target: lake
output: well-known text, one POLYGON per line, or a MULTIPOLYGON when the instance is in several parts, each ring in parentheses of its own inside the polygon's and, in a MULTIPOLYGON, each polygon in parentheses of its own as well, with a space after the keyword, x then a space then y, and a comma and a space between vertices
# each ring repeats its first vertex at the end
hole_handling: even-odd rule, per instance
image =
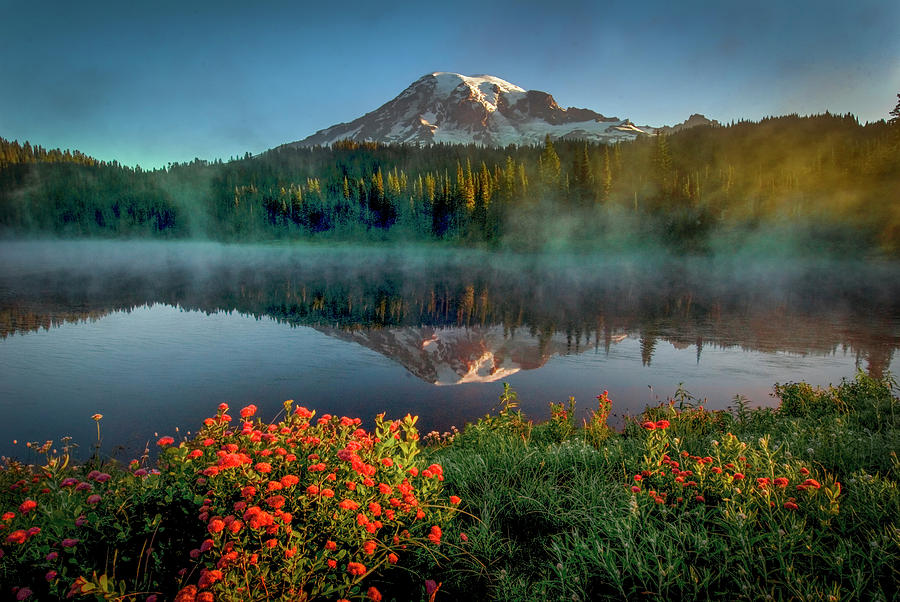
POLYGON ((518 393, 522 409, 536 420, 548 417, 547 403, 575 397, 583 415, 603 390, 611 392, 615 423, 675 394, 680 383, 710 408, 727 408, 738 393, 757 406, 778 403, 771 396, 773 383, 803 380, 823 386, 862 370, 877 376, 898 370, 895 351, 900 345, 900 268, 887 262, 761 260, 753 257, 675 259, 643 256, 523 255, 437 248, 261 245, 227 245, 197 242, 6 242, 0 244, 0 455, 34 458, 23 443, 72 436, 86 456, 97 439, 93 413, 102 413, 102 451, 128 460, 161 435, 184 435, 225 400, 234 408, 255 402, 264 418, 274 418, 286 398, 320 412, 361 417, 419 415, 421 431, 460 426, 494 409, 505 382, 518 393))

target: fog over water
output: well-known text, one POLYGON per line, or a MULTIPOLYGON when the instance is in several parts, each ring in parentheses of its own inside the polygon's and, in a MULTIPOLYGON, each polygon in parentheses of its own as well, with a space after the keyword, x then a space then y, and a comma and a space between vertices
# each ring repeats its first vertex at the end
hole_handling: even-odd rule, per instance
POLYGON ((0 410, 0 454, 26 456, 23 442, 72 435, 87 450, 97 437, 90 415, 103 412, 103 449, 131 456, 156 436, 194 429, 223 400, 236 407, 253 402, 271 419, 288 397, 321 412, 357 416, 419 414, 424 431, 462 424, 492 410, 505 381, 518 391, 525 412, 537 419, 547 418, 547 403, 575 396, 583 413, 594 404, 594 396, 608 388, 617 415, 632 414, 673 394, 679 382, 713 408, 725 408, 741 393, 757 406, 776 403, 769 395, 775 382, 805 380, 822 386, 853 375, 858 368, 878 376, 898 367, 894 352, 900 344, 900 270, 895 263, 822 260, 759 260, 748 254, 685 259, 657 255, 499 254, 432 247, 385 247, 256 245, 174 242, 0 242, 0 410))

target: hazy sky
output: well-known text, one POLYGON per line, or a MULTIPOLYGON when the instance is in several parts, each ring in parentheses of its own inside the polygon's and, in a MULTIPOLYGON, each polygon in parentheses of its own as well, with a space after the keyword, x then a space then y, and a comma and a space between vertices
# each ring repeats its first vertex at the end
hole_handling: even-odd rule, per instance
POLYGON ((191 0, 142 2, 0 0, 0 136, 47 146, 78 149, 98 158, 151 167, 198 157, 211 159, 264 150, 376 109, 422 75, 434 71, 495 75, 525 88, 549 91, 562 106, 579 106, 649 125, 673 124, 698 111, 721 121, 789 113, 850 112, 866 122, 886 118, 900 90, 900 3, 896 0, 764 0, 580 2, 570 0, 413 2, 191 0))

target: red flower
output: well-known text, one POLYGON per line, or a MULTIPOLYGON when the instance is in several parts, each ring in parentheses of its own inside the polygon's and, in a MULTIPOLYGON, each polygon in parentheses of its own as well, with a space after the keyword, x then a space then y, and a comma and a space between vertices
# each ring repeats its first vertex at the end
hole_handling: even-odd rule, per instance
POLYGON ((251 404, 240 410, 240 416, 243 418, 247 418, 254 415, 257 411, 257 405, 251 404))
POLYGON ((170 436, 165 436, 158 439, 157 444, 158 446, 163 447, 170 445, 174 443, 174 438, 170 436))
POLYGON ((393 465, 393 460, 390 458, 383 458, 381 461, 382 464, 387 467, 392 467, 393 465))
POLYGON ((440 527, 436 525, 432 526, 428 535, 428 539, 434 543, 434 544, 439 545, 441 540, 442 532, 440 527))
POLYGON ((299 480, 298 476, 292 475, 286 475, 281 478, 280 482, 283 487, 288 488, 298 484, 299 480))
POLYGON ((657 427, 656 423, 651 421, 647 421, 642 424, 643 428, 647 430, 655 430, 657 427))
POLYGON ((351 575, 358 576, 365 574, 367 570, 366 569, 365 565, 355 562, 348 562, 347 570, 351 575))
POLYGON ((25 530, 20 529, 12 532, 6 539, 6 543, 13 543, 20 544, 25 542, 27 538, 27 534, 25 530))
POLYGON ((635 485, 631 487, 631 491, 634 493, 639 493, 641 490, 639 486, 635 485))
POLYGON ((201 574, 198 585, 202 590, 212 585, 223 578, 223 573, 219 570, 208 570, 204 569, 201 574))
POLYGON ((367 540, 363 545, 363 550, 365 554, 370 555, 374 554, 377 546, 376 542, 372 540, 367 540))
POLYGON ((391 564, 396 564, 399 560, 397 555, 394 553, 390 553, 388 556, 388 562, 391 564))
POLYGON ((779 477, 774 479, 774 484, 779 487, 785 487, 787 486, 789 482, 787 478, 779 477))
POLYGON ((209 522, 208 531, 213 534, 221 532, 225 527, 225 523, 222 519, 215 518, 209 522))
POLYGON ((658 429, 665 429, 669 427, 671 423, 667 420, 663 419, 664 420, 660 420, 655 423, 655 427, 658 429))
POLYGON ((349 499, 344 499, 338 504, 339 508, 346 510, 355 511, 359 506, 357 503, 349 499))
POLYGON ((270 539, 266 541, 265 542, 265 546, 271 549, 272 548, 276 547, 278 543, 277 539, 273 538, 270 539))
POLYGON ((804 476, 809 474, 810 471, 806 468, 804 467, 799 470, 800 474, 804 475, 804 476))
POLYGON ((337 549, 337 545, 335 541, 328 540, 325 545, 325 549, 330 551, 334 551, 337 549))
POLYGON ((705 500, 704 496, 700 495, 698 495, 694 497, 697 502, 705 502, 705 500))
POLYGON ((297 549, 295 548, 289 548, 284 551, 284 554, 286 558, 292 558, 296 553, 297 549))
POLYGON ((333 559, 328 559, 327 562, 328 567, 331 569, 332 569, 336 568, 337 564, 337 562, 333 559))
POLYGON ((379 492, 384 495, 389 495, 392 493, 392 489, 389 485, 382 483, 381 482, 378 486, 379 492))
POLYGON ((260 473, 270 473, 272 470, 272 465, 266 462, 260 462, 255 465, 255 470, 260 473))
POLYGON ((19 505, 19 509, 22 514, 26 514, 32 510, 37 507, 37 503, 31 499, 27 499, 19 505))
POLYGON ((798 505, 793 502, 789 501, 784 503, 784 508, 788 509, 789 510, 796 510, 798 509, 798 505))
POLYGON ((460 503, 462 499, 457 496, 453 495, 451 495, 449 499, 451 503, 451 504, 456 505, 460 503))
POLYGON ((374 602, 379 602, 382 600, 382 596, 378 589, 373 586, 368 589, 367 593, 367 597, 374 602))
POLYGON ((736 473, 733 475, 733 479, 737 481, 737 480, 741 480, 745 478, 745 476, 741 473, 736 473))

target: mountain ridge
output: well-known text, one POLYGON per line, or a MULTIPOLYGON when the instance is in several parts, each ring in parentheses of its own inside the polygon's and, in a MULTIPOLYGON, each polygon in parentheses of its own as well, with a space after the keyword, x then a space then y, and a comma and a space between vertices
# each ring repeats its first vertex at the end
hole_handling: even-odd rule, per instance
POLYGON ((635 125, 631 120, 605 116, 590 109, 574 107, 561 108, 551 94, 536 90, 528 90, 495 76, 485 74, 469 76, 448 72, 434 72, 420 77, 394 98, 376 109, 349 122, 339 123, 323 129, 301 140, 282 145, 286 147, 328 146, 345 139, 363 142, 422 144, 451 143, 502 147, 511 144, 541 144, 547 135, 552 139, 578 139, 608 143, 633 140, 637 137, 702 125, 717 124, 697 113, 681 124, 659 128, 635 125))

